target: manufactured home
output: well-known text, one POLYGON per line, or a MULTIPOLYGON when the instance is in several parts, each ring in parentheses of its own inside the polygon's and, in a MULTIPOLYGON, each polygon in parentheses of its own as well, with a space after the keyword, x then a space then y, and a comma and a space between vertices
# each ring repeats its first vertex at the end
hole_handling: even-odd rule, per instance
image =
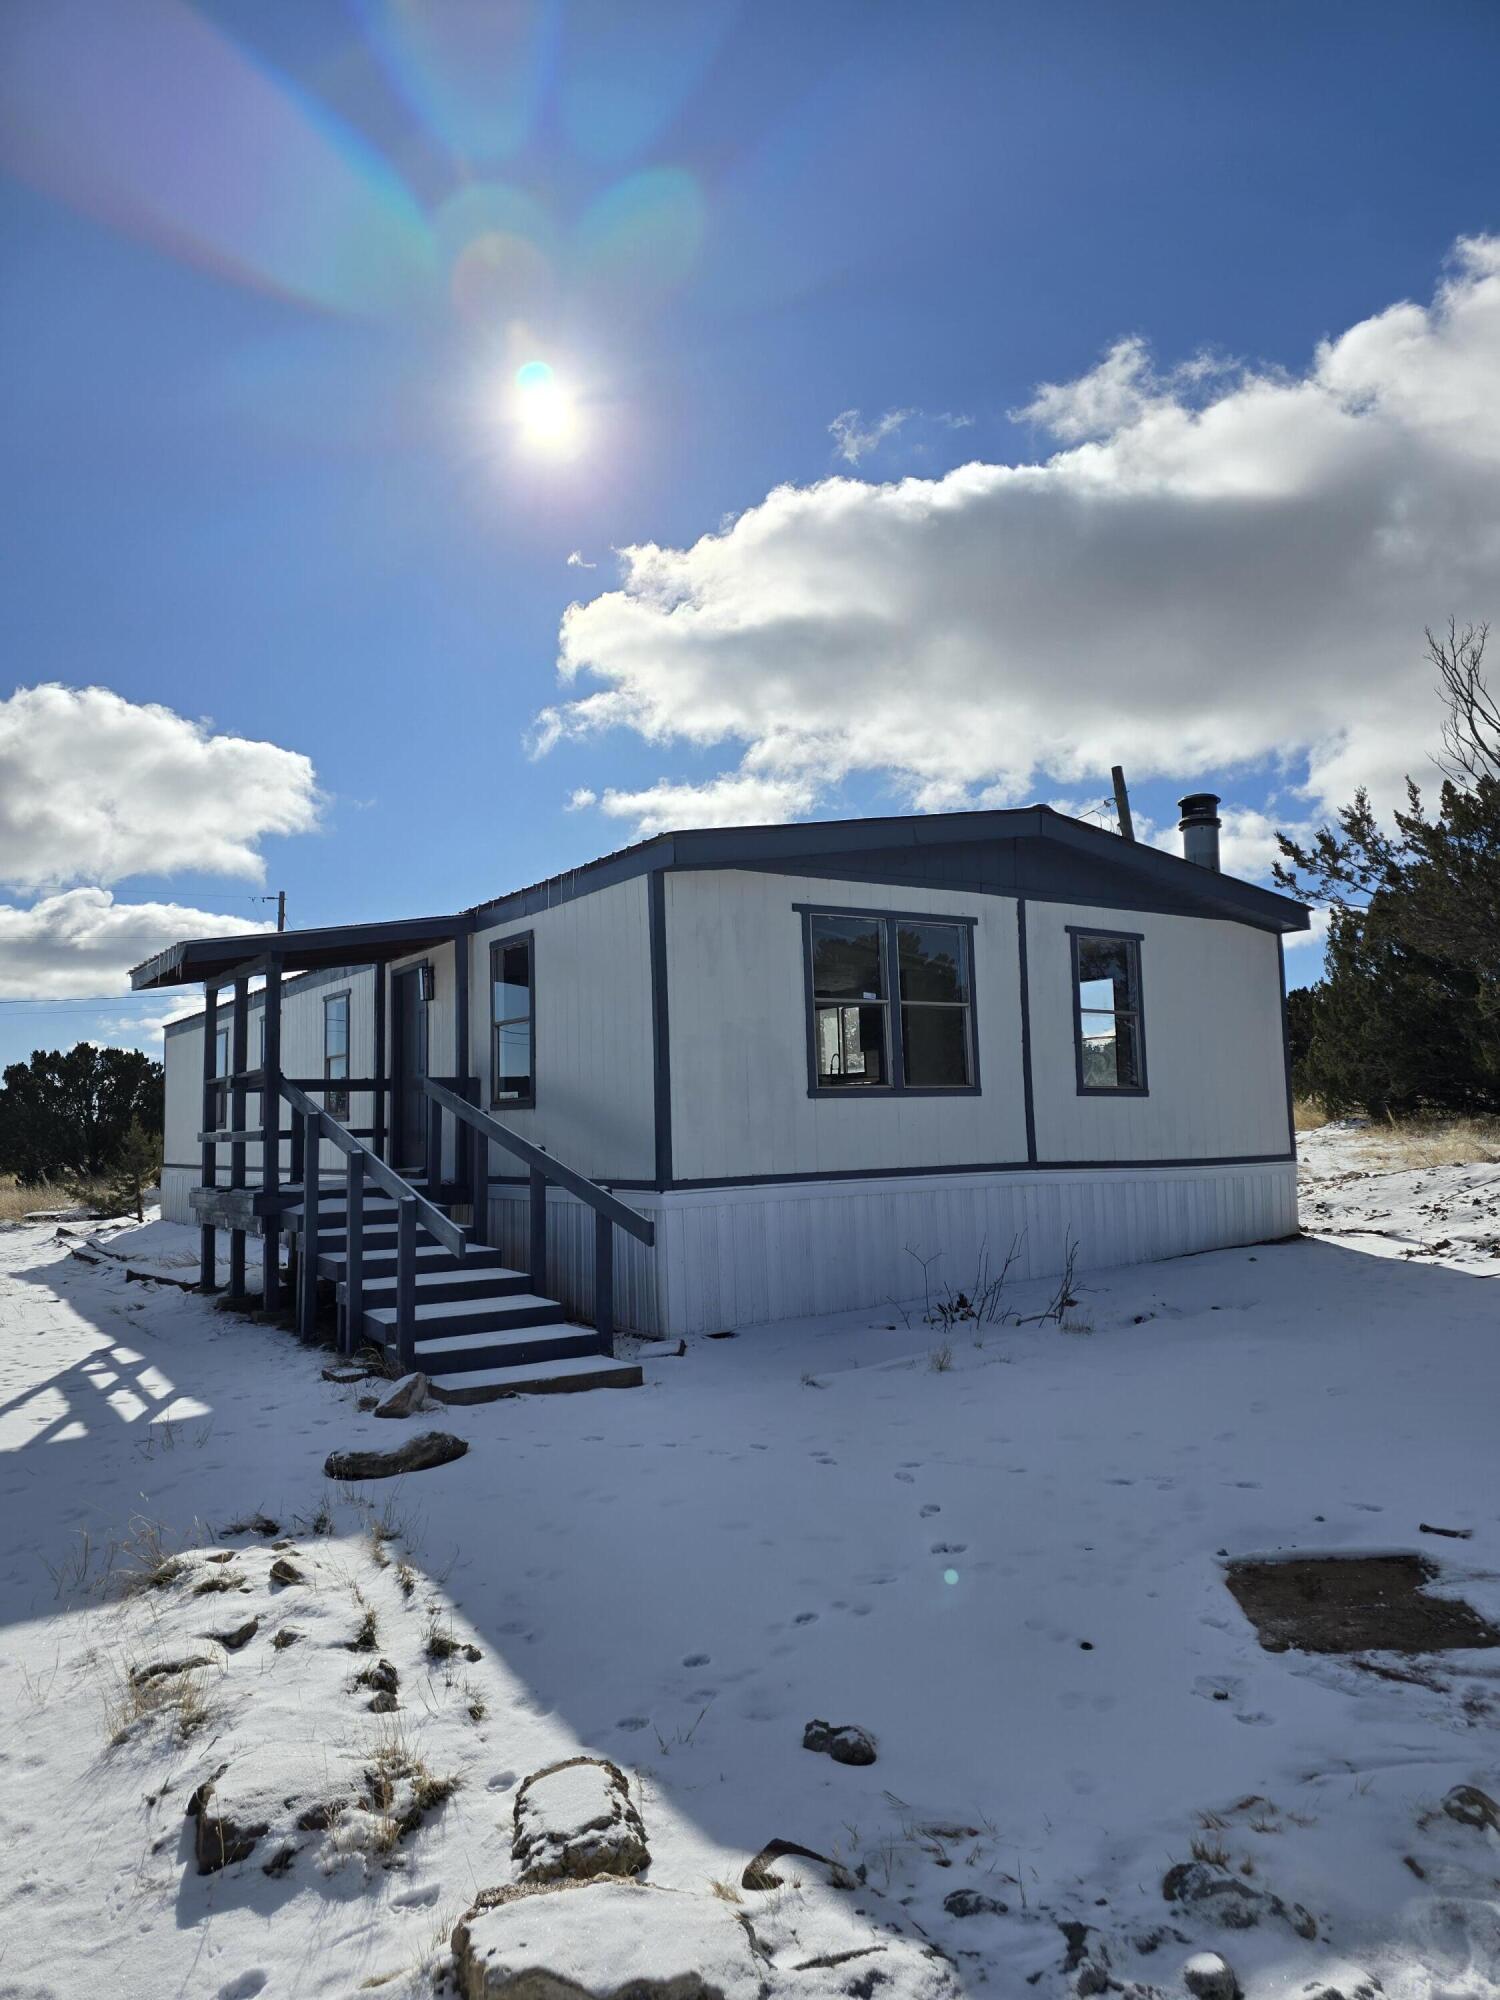
POLYGON ((1017 1278, 1138 1261, 1283 1236, 1296 1228, 1295 1151, 1285 1025, 1283 938, 1309 926, 1304 906, 1219 870, 1217 799, 1204 793, 1183 801, 1179 857, 1043 807, 668 833, 478 907, 437 916, 179 944, 134 971, 138 991, 202 985, 205 1011, 168 1027, 165 1214, 202 1228, 204 1282, 214 1283, 219 1233, 227 1232, 231 1289, 244 1290, 246 1235, 263 1238, 267 1306, 290 1284, 306 1320, 335 1298, 347 1343, 373 1338, 436 1374, 498 1387, 541 1371, 592 1381, 609 1358, 614 1329, 672 1337, 891 1302, 923 1289, 917 1259, 956 1290, 1015 1247, 1017 1278))

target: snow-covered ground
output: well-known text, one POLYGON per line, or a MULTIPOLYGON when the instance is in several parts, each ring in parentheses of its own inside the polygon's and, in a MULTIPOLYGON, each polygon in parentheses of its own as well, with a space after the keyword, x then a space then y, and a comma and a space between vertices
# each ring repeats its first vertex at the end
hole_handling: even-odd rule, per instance
MULTIPOLYGON (((484 1891, 511 1883, 515 1791, 540 1766, 592 1752, 626 1772, 661 1891, 571 1890, 528 1903, 549 1952, 589 1942, 613 1976, 699 1970, 731 1993, 908 1996, 1149 1988, 1178 1995, 1190 1951, 1222 1950, 1252 2000, 1377 1977, 1394 2000, 1500 1995, 1500 1834, 1441 1811, 1456 1785, 1500 1796, 1500 1650, 1360 1660, 1263 1651, 1222 1581, 1226 1557, 1278 1551, 1420 1551, 1481 1614, 1500 1620, 1499 1167, 1368 1174, 1354 1132, 1325 1131, 1305 1142, 1304 1221, 1329 1235, 1087 1277, 1068 1325, 927 1327, 917 1310, 786 1324, 648 1362, 643 1390, 520 1400, 387 1423, 319 1374, 324 1357, 175 1289, 127 1280, 121 1260, 82 1263, 52 1225, 0 1234, 0 1995, 271 1996, 431 1992, 452 1922, 484 1891), (470 1441, 467 1457, 402 1480, 344 1489, 322 1477, 331 1449, 391 1446, 436 1423, 470 1441), (262 1800, 270 1830, 246 1860, 199 1875, 188 1798, 216 1772, 226 1801, 262 1800), (1163 1899, 1167 1871, 1196 1857, 1245 1884, 1252 1929, 1218 1929, 1208 1904, 1163 1899), (800 1843, 856 1872, 855 1889, 829 1888, 817 1863, 780 1863, 781 1890, 744 1889, 744 1866, 773 1838, 800 1843), (801 1747, 811 1718, 870 1731, 878 1761, 851 1767, 801 1747), (206 1661, 158 1701, 136 1672, 186 1656, 206 1661), (308 1785, 347 1802, 329 1827, 296 1826, 308 1785), (121 1577, 190 1550, 160 1586, 121 1595, 121 1577), (396 1710, 370 1710, 379 1661, 395 1668, 396 1710), (660 1963, 665 1937, 709 1963, 660 1963)), ((164 1269, 176 1253, 160 1227, 145 1246, 164 1269)), ((1034 1315, 1049 1288, 1030 1287, 1007 1303, 1034 1315)))

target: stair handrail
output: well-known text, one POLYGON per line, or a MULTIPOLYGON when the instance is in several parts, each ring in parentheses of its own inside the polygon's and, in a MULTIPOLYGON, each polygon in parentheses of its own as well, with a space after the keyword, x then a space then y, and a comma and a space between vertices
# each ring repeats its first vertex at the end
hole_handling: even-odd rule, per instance
POLYGON ((416 1317, 416 1232, 419 1223, 462 1263, 469 1243, 464 1231, 302 1089, 282 1079, 281 1093, 302 1122, 293 1129, 301 1134, 303 1221, 298 1309, 298 1330, 309 1340, 315 1335, 317 1304, 318 1220, 320 1201, 319 1141, 326 1138, 346 1156, 346 1260, 339 1342, 341 1352, 352 1353, 363 1325, 364 1202, 367 1179, 396 1199, 397 1210, 395 1330, 396 1359, 404 1373, 414 1366, 416 1317))
MULTIPOLYGON (((363 1174, 399 1202, 410 1197, 416 1205, 416 1219, 429 1233, 462 1260, 468 1243, 467 1233, 382 1160, 373 1148, 356 1138, 299 1087, 282 1080, 281 1093, 297 1112, 316 1121, 320 1138, 326 1138, 347 1156, 363 1155, 363 1174)), ((304 1202, 308 1170, 304 1161, 304 1202)))
POLYGON ((567 1166, 443 1084, 426 1077, 421 1081, 433 1110, 434 1143, 441 1145, 441 1113, 446 1110, 455 1119, 455 1167, 461 1162, 458 1123, 468 1125, 473 1138, 469 1179, 475 1235, 484 1241, 487 1236, 490 1144, 491 1140, 522 1160, 528 1168, 529 1208, 529 1267, 532 1286, 541 1294, 548 1290, 547 1223, 547 1184, 551 1183, 574 1195, 594 1212, 594 1322, 603 1352, 613 1353, 614 1321, 613 1228, 618 1227, 650 1248, 655 1243, 654 1223, 585 1176, 567 1166))

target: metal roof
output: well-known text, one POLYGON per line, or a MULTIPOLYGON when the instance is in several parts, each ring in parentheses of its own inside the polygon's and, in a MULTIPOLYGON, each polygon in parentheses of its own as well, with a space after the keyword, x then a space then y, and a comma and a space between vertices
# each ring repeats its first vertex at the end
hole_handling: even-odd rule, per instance
POLYGON ((181 942, 132 970, 132 988, 143 991, 224 979, 243 967, 258 971, 274 958, 286 972, 383 962, 413 954, 473 931, 657 870, 752 869, 958 886, 981 892, 1159 909, 1226 918, 1278 932, 1305 931, 1311 921, 1305 904, 1037 804, 1027 808, 682 830, 656 836, 460 912, 440 916, 181 942))

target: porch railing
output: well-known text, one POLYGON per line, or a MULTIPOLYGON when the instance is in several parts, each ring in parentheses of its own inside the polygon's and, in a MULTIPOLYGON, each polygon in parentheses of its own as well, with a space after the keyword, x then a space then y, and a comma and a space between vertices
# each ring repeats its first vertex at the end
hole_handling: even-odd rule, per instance
POLYGON ((351 1352, 362 1321, 364 1202, 367 1183, 373 1183, 395 1200, 397 1217, 395 1322, 397 1357, 405 1373, 414 1363, 417 1230, 419 1226, 462 1261, 468 1241, 464 1231, 301 1088, 283 1079, 280 1093, 293 1110, 294 1174, 300 1165, 303 1202, 303 1225, 298 1279, 297 1318, 299 1332, 311 1339, 316 1321, 318 1231, 322 1192, 319 1168, 320 1142, 326 1139, 345 1155, 346 1221, 345 1306, 340 1328, 341 1351, 351 1352))
POLYGON ((533 1287, 545 1292, 547 1281, 547 1186, 554 1185, 573 1195, 594 1213, 594 1318, 601 1339, 612 1343, 614 1330, 613 1231, 618 1227, 648 1247, 654 1244, 654 1224, 647 1218, 585 1176, 568 1167, 438 1081, 426 1077, 422 1085, 431 1105, 429 1160, 441 1161, 442 1113, 454 1119, 455 1180, 467 1182, 473 1197, 473 1234, 478 1241, 487 1238, 490 1173, 489 1146, 493 1142, 524 1162, 528 1170, 529 1204, 529 1270, 533 1287), (469 1174, 463 1174, 463 1128, 468 1128, 469 1174))

